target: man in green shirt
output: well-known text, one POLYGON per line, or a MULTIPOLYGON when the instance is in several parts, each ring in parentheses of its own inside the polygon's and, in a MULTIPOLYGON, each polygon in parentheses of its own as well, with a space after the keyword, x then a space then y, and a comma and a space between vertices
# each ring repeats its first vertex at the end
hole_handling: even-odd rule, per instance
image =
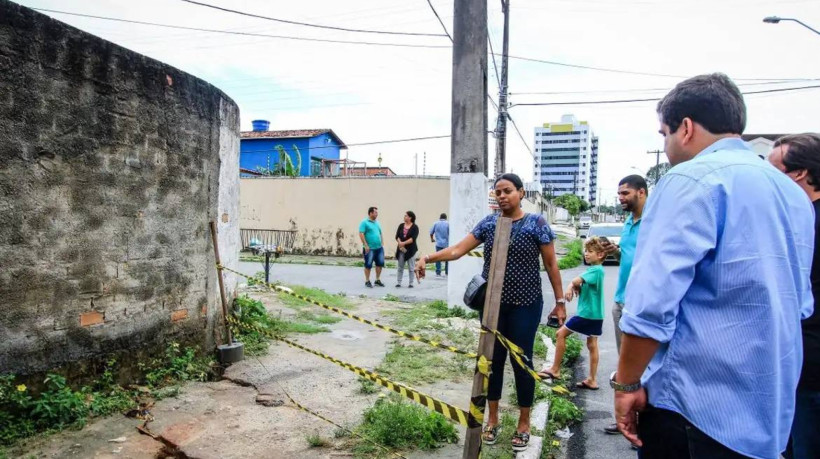
POLYGON ((380 224, 376 221, 378 216, 378 211, 377 207, 370 207, 368 210, 368 217, 362 221, 359 227, 359 235, 363 245, 363 254, 365 266, 364 270, 366 281, 365 285, 369 288, 374 287, 370 280, 370 274, 372 267, 375 261, 376 267, 376 275, 375 286, 385 287, 380 278, 381 272, 384 265, 384 254, 382 230, 380 224))

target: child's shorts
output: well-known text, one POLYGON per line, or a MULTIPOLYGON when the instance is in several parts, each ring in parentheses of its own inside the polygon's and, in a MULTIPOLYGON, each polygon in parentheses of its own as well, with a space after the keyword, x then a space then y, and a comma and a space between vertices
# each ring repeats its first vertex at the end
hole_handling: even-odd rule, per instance
POLYGON ((577 316, 573 316, 564 324, 568 329, 576 333, 584 335, 597 337, 602 335, 603 319, 588 319, 577 316))

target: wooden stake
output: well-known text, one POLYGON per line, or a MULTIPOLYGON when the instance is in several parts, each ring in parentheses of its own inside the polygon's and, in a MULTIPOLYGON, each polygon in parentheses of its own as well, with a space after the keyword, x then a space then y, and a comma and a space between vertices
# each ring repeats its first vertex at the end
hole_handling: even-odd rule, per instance
MULTIPOLYGON (((497 221, 486 293, 482 324, 493 331, 497 328, 500 304, 511 234, 512 222, 511 218, 499 217, 497 221)), ((468 427, 465 440, 465 446, 463 454, 463 459, 478 459, 482 444, 481 435, 483 426, 479 425, 474 427, 468 427)), ((478 352, 479 358, 484 357, 488 362, 492 360, 495 341, 495 336, 490 333, 481 333, 478 352)), ((471 404, 476 397, 486 396, 484 389, 484 376, 476 370, 472 389, 471 404)), ((476 406, 483 416, 486 405, 486 400, 476 406)))
POLYGON ((223 317, 223 321, 225 325, 227 344, 229 344, 233 342, 231 331, 227 321, 228 311, 228 305, 224 285, 222 269, 218 246, 216 222, 212 221, 209 223, 213 244, 216 264, 217 264, 218 281, 221 298, 223 317))

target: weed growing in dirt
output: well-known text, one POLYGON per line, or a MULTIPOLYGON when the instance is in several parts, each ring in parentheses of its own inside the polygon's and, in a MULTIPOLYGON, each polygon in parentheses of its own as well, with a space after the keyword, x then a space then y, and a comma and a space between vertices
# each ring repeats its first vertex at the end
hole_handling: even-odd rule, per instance
POLYGON ((398 296, 391 294, 387 293, 383 298, 383 300, 388 301, 397 302, 401 302, 401 300, 398 296))
POLYGON ((435 317, 440 318, 455 318, 478 319, 479 315, 477 311, 470 310, 460 307, 449 307, 446 301, 440 300, 435 300, 427 306, 432 310, 435 311, 435 317))
MULTIPOLYGON (((0 375, 0 445, 10 445, 21 439, 42 432, 59 430, 72 427, 82 427, 90 418, 104 416, 136 407, 135 399, 138 394, 133 390, 127 390, 115 383, 117 371, 116 360, 112 358, 108 361, 102 374, 94 384, 76 390, 70 387, 65 377, 55 374, 48 374, 41 391, 34 391, 23 384, 17 383, 15 375, 0 375)), ((142 370, 151 396, 161 398, 164 387, 191 380, 206 380, 211 376, 212 358, 196 356, 196 348, 182 348, 176 343, 172 343, 163 354, 138 367, 142 370)))
POLYGON ((330 330, 325 327, 313 324, 307 323, 299 323, 289 322, 287 326, 287 331, 295 333, 312 334, 328 332, 330 330))
POLYGON ((469 376, 469 368, 465 365, 459 365, 455 363, 458 357, 451 358, 436 350, 427 346, 410 343, 395 342, 375 371, 386 375, 393 379, 410 385, 432 383, 443 380, 454 380, 469 376))
MULTIPOLYGON (((406 402, 397 396, 391 396, 378 399, 375 404, 364 412, 362 424, 356 429, 359 434, 377 443, 389 448, 402 449, 417 449, 428 450, 436 448, 443 444, 458 442, 458 434, 456 428, 445 418, 441 415, 427 410, 420 406, 406 402)), ((361 441, 354 447, 353 452, 359 457, 373 457, 384 452, 369 443, 361 441)))
POLYGON ((322 447, 326 447, 330 445, 330 443, 328 440, 317 434, 312 434, 307 436, 306 435, 306 440, 310 447, 315 448, 322 447))
POLYGON ((568 253, 558 261, 558 265, 559 269, 568 269, 576 267, 581 264, 583 257, 583 247, 581 239, 576 239, 565 245, 568 250, 568 253))
POLYGON ((380 391, 380 387, 375 383, 369 379, 360 377, 358 381, 360 385, 358 392, 361 394, 368 395, 377 393, 380 391))
POLYGON ((584 413, 582 409, 577 406, 569 399, 552 394, 550 402, 550 408, 549 419, 555 423, 557 428, 560 429, 578 422, 582 422, 584 413))

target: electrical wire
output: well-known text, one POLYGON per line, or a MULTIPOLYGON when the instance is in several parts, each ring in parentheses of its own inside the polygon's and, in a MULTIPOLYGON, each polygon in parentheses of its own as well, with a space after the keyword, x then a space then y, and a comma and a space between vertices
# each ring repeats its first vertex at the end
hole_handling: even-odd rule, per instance
MULTIPOLYGON (((660 98, 645 98, 641 99, 629 99, 613 100, 591 101, 552 102, 536 103, 522 103, 512 104, 511 107, 518 106, 544 106, 567 105, 593 105, 614 104, 638 102, 649 102, 662 100, 660 98)), ((820 85, 813 85, 811 86, 806 86, 787 88, 781 88, 756 91, 742 92, 743 95, 751 95, 758 94, 782 92, 813 89, 820 88, 820 85)))
MULTIPOLYGON (((589 90, 565 91, 528 92, 522 92, 510 93, 510 95, 554 95, 577 94, 613 93, 630 93, 643 92, 666 91, 671 91, 671 87, 658 88, 630 89, 589 90)), ((786 84, 796 82, 793 80, 778 80, 780 81, 775 81, 752 83, 740 83, 736 86, 755 86, 779 84, 786 84)), ((820 81, 820 79, 806 79, 801 81, 809 82, 814 81, 820 81)))
POLYGON ((446 36, 450 39, 451 43, 454 41, 452 37, 447 30, 446 26, 441 18, 437 12, 431 0, 427 0, 428 3, 434 14, 438 20, 442 27, 446 36))
POLYGON ((357 41, 324 39, 275 35, 234 31, 190 27, 133 20, 84 14, 41 8, 32 8, 38 11, 104 20, 174 29, 236 35, 271 38, 302 41, 333 43, 363 45, 396 47, 417 48, 444 49, 451 49, 450 45, 432 45, 410 44, 357 41))
POLYGON ((234 14, 288 24, 316 28, 349 32, 392 35, 415 36, 442 37, 446 35, 441 34, 406 32, 383 31, 377 30, 356 29, 307 23, 296 21, 259 15, 200 2, 192 0, 180 0, 183 2, 199 6, 213 9, 234 14))
POLYGON ((519 129, 513 118, 508 115, 508 118, 518 135, 520 139, 532 157, 535 158, 535 155, 533 151, 528 144, 523 135, 519 129))
MULTIPOLYGON (((508 58, 524 61, 540 63, 558 66, 605 72, 645 76, 673 78, 680 78, 685 79, 691 77, 691 75, 687 76, 682 75, 655 73, 616 69, 576 64, 572 64, 555 61, 518 56, 509 55, 508 58)), ((803 81, 810 80, 810 78, 795 78, 791 79, 785 78, 732 78, 736 81, 768 81, 772 80, 793 81, 803 81)))

